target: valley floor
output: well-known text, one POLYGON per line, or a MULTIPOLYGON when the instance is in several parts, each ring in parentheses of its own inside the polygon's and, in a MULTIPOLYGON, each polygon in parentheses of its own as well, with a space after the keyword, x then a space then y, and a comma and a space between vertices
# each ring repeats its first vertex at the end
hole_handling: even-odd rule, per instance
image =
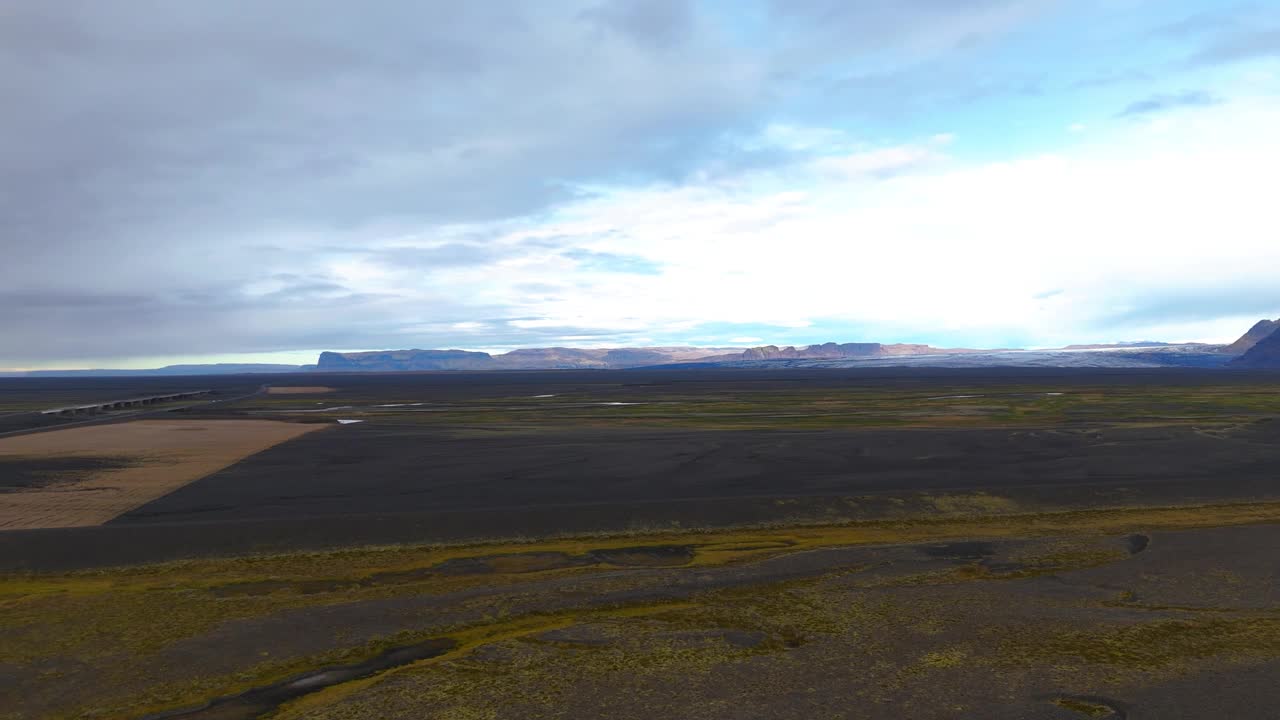
MULTIPOLYGON (((1262 717, 1280 698, 1280 584, 1274 560, 1280 536, 1280 380, 1266 375, 1058 373, 1049 377, 744 373, 492 375, 482 379, 399 376, 274 377, 272 385, 310 389, 260 394, 214 408, 183 410, 165 423, 256 423, 294 438, 258 436, 259 451, 98 526, 0 531, 0 718, 88 717, 293 718, 879 718, 1139 718, 1262 717)), ((68 490, 103 477, 128 486, 128 464, 109 453, 90 462, 13 461, 25 477, 5 494, 68 490)), ((13 438, 45 445, 76 428, 13 438)), ((143 422, 84 429, 127 434, 143 422)))

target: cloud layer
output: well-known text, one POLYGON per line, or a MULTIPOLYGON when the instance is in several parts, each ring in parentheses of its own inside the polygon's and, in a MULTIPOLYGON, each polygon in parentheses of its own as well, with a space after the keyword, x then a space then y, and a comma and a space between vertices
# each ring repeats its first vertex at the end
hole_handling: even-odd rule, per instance
MULTIPOLYGON (((1041 34, 1070 34, 1073 22, 1096 21, 1104 9, 1028 0, 719 3, 676 0, 575 0, 551 4, 382 1, 371 9, 341 2, 181 3, 141 0, 111 7, 96 2, 0 3, 0 91, 7 100, 0 142, 0 205, 5 263, 0 263, 0 367, 102 365, 128 358, 415 346, 498 348, 534 345, 874 339, 997 344, 1104 339, 1155 332, 1218 333, 1242 316, 1280 309, 1257 270, 1280 259, 1263 239, 1275 236, 1258 169, 1276 161, 1276 84, 1266 31, 1247 34, 1238 23, 1203 20, 1175 34, 1167 27, 1194 14, 1163 19, 1174 47, 1125 77, 1169 74, 1168 86, 1097 84, 1026 47, 1041 34), (1170 300, 1185 291, 1207 298, 1194 310, 1170 300)), ((1161 24, 1144 20, 1131 34, 1147 38, 1161 24)))

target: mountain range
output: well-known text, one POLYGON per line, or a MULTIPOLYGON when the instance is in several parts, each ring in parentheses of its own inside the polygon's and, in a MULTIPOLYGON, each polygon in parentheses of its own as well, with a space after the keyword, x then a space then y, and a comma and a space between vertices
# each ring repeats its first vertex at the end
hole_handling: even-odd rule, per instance
POLYGON ((769 345, 749 348, 654 347, 597 349, 559 347, 520 349, 500 354, 452 349, 417 349, 362 352, 322 352, 315 365, 248 364, 180 365, 138 370, 52 370, 0 373, 0 376, 137 376, 283 373, 311 371, 344 372, 469 371, 560 369, 619 369, 645 367, 846 367, 869 366, 991 367, 1131 367, 1280 368, 1280 320, 1263 319, 1231 344, 1143 342, 1079 345, 1046 350, 939 348, 918 344, 844 343, 831 342, 801 347, 769 345))
POLYGON ((641 367, 691 361, 728 350, 721 348, 658 347, 642 348, 592 349, 554 347, 546 348, 519 349, 503 354, 493 355, 483 352, 456 350, 429 350, 419 349, 346 353, 322 352, 314 369, 321 371, 398 371, 576 369, 615 369, 641 367))
POLYGON ((1253 348, 1265 339, 1277 338, 1268 347, 1280 342, 1280 321, 1262 320, 1232 344, 1145 342, 1081 345, 1046 350, 939 348, 921 344, 827 343, 798 347, 769 345, 750 348, 718 348, 664 347, 617 349, 546 348, 517 350, 502 354, 455 350, 404 350, 348 353, 322 352, 315 368, 320 371, 351 372, 564 369, 614 369, 661 366, 676 367, 845 367, 868 366, 999 367, 1020 366, 1057 367, 1280 367, 1280 362, 1253 348))
POLYGON ((401 350, 347 353, 325 352, 320 355, 315 369, 322 371, 383 371, 563 369, 618 369, 676 364, 697 364, 722 365, 743 362, 786 360, 835 360, 879 358, 918 355, 937 355, 978 352, 971 350, 945 350, 922 345, 829 342, 824 344, 799 347, 764 346, 745 349, 737 348, 655 347, 610 349, 585 349, 558 347, 514 350, 504 354, 492 355, 482 352, 455 350, 401 350))

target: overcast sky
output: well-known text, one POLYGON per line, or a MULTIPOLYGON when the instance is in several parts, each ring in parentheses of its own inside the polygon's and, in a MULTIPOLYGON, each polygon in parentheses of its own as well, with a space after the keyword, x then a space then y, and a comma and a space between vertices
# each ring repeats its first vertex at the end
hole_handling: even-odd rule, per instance
POLYGON ((1176 0, 371 0, 121 0, 0 0, 0 368, 105 367, 216 360, 310 362, 321 349, 787 344, 833 341, 925 342, 949 346, 1040 346, 1124 340, 1230 340, 1261 317, 1280 317, 1280 5, 1176 0))

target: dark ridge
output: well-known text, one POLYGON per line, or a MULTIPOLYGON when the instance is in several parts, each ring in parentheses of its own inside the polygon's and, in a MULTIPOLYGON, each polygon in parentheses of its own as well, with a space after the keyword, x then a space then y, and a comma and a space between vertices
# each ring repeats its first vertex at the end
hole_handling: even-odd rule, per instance
POLYGON ((1224 348, 1224 352, 1231 355, 1242 355, 1253 347, 1259 342, 1273 334, 1280 326, 1280 320, 1273 321, 1268 319, 1263 319, 1256 324, 1241 337, 1237 340, 1224 348))
POLYGON ((1254 369, 1280 369, 1280 331, 1275 331, 1260 340, 1243 354, 1236 358, 1230 363, 1230 367, 1254 369))

